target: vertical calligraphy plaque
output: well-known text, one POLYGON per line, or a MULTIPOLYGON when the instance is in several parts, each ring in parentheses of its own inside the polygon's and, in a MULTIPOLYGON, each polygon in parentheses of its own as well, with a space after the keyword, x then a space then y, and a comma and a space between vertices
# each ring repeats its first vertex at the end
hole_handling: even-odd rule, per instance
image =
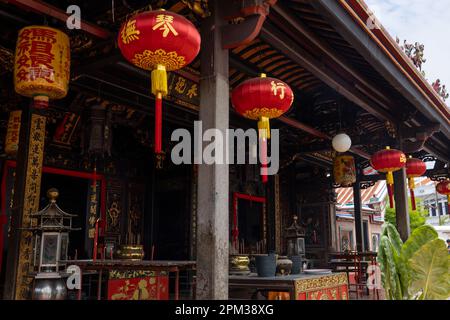
MULTIPOLYGON (((39 202, 43 161, 44 145, 45 139, 46 117, 38 114, 32 114, 31 118, 29 142, 29 149, 27 161, 27 173, 25 182, 24 203, 22 214, 22 228, 26 228, 30 227, 31 221, 30 214, 39 210, 39 202)), ((31 285, 32 278, 29 277, 29 273, 32 267, 32 232, 23 229, 20 234, 19 257, 16 281, 16 289, 15 298, 19 300, 28 298, 31 285)))

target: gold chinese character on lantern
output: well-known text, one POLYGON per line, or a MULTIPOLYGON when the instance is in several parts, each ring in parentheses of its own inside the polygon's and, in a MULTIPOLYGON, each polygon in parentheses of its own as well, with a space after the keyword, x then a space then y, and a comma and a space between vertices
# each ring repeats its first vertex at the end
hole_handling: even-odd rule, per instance
POLYGON ((284 83, 277 83, 274 81, 272 81, 271 84, 271 89, 273 93, 275 96, 279 95, 280 99, 284 99, 285 95, 285 91, 286 87, 285 87, 284 83), (280 90, 280 94, 279 92, 280 90))
POLYGON ((194 97, 198 96, 198 88, 197 84, 193 84, 189 90, 188 89, 187 96, 192 99, 194 97))
POLYGON ((179 34, 178 33, 173 26, 173 21, 174 17, 173 16, 161 14, 156 17, 156 23, 153 27, 153 31, 154 30, 160 29, 159 30, 163 31, 163 37, 167 37, 171 31, 175 37, 179 34))
POLYGON ((132 41, 139 39, 139 37, 140 31, 136 29, 136 20, 128 20, 126 24, 121 33, 122 41, 126 44, 130 43, 132 41))

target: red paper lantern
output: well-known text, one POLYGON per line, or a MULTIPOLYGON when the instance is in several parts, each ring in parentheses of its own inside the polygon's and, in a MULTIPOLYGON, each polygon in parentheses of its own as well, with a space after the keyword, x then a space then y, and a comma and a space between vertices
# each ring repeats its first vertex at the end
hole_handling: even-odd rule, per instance
POLYGON ((448 212, 450 212, 450 179, 446 179, 448 180, 441 181, 436 187, 436 191, 440 194, 445 195, 447 196, 448 208, 448 212))
POLYGON ((270 139, 270 127, 269 120, 280 116, 289 110, 292 105, 294 97, 293 92, 289 86, 281 80, 274 78, 267 77, 263 74, 258 78, 254 78, 244 81, 233 90, 231 98, 235 110, 244 117, 254 120, 258 120, 259 137, 261 149, 263 171, 262 176, 263 182, 267 183, 267 162, 266 158, 267 152, 267 139, 270 139))
POLYGON ((143 12, 131 18, 123 24, 119 32, 118 39, 118 45, 124 57, 130 62, 140 68, 151 71, 152 85, 152 94, 156 96, 155 107, 155 145, 154 149, 156 154, 161 154, 162 98, 168 94, 167 75, 166 71, 171 71, 180 69, 192 62, 199 52, 201 40, 200 35, 195 26, 188 20, 182 16, 174 13, 162 10, 143 12))
POLYGON ((370 162, 372 167, 379 172, 386 173, 386 180, 388 188, 390 207, 393 208, 393 187, 394 181, 393 176, 393 172, 397 171, 405 167, 406 163, 406 155, 401 151, 394 149, 389 148, 391 147, 386 147, 386 149, 379 151, 373 155, 370 162))
POLYGON ((406 166, 406 173, 408 178, 408 182, 410 190, 411 200, 412 209, 416 211, 416 206, 414 190, 415 186, 414 178, 422 176, 426 171, 427 170, 426 165, 423 161, 419 159, 413 158, 410 156, 407 161, 406 166))

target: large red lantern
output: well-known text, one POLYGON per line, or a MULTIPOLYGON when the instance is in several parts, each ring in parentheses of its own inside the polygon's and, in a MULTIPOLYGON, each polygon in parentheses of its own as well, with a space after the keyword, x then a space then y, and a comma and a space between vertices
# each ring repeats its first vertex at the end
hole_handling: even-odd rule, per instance
POLYGON ((446 179, 448 180, 441 181, 436 187, 436 191, 440 194, 445 195, 447 196, 448 208, 448 212, 450 212, 450 179, 446 179))
POLYGON ((155 106, 155 141, 154 150, 156 154, 161 154, 162 106, 162 98, 168 94, 167 75, 166 71, 172 71, 180 69, 192 62, 199 52, 201 40, 200 35, 195 26, 188 20, 182 16, 174 13, 161 10, 140 13, 126 21, 122 26, 119 32, 118 39, 118 45, 124 57, 130 62, 136 66, 145 70, 151 71, 151 76, 152 94, 156 97, 155 106))
POLYGON ((406 165, 406 155, 401 151, 394 149, 389 148, 391 147, 386 147, 386 149, 379 151, 372 156, 371 161, 371 166, 377 171, 382 173, 386 173, 386 181, 388 189, 390 207, 393 208, 393 184, 394 186, 393 172, 400 170, 406 165))
POLYGON ((408 179, 408 183, 410 190, 411 201, 412 209, 416 211, 416 206, 414 190, 415 186, 414 178, 422 176, 426 171, 427 170, 426 165, 422 160, 415 158, 413 158, 410 156, 407 161, 406 166, 406 172, 408 179))
POLYGON ((263 171, 262 174, 262 179, 265 184, 267 181, 267 139, 270 139, 270 125, 268 120, 279 117, 287 111, 292 106, 294 95, 290 87, 282 81, 277 79, 268 77, 263 73, 261 77, 249 79, 240 84, 233 90, 231 98, 235 110, 244 117, 254 120, 258 120, 261 159, 263 171))

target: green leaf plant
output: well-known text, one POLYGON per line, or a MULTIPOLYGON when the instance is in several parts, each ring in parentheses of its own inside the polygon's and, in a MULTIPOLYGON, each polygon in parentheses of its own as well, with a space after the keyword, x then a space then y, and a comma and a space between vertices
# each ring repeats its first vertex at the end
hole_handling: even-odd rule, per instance
POLYGON ((446 243, 442 240, 438 239, 438 235, 434 228, 428 225, 425 225, 415 229, 406 242, 403 243, 397 230, 392 224, 386 223, 383 228, 378 255, 377 259, 380 267, 382 284, 385 290, 387 299, 392 300, 435 300, 448 299, 450 296, 450 260, 446 243))

